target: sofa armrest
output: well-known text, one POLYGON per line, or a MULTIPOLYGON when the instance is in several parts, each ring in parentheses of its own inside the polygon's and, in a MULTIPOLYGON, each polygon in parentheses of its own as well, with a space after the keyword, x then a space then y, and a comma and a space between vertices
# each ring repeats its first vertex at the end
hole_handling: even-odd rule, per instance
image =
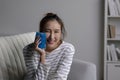
POLYGON ((76 59, 74 59, 72 64, 70 72, 68 76, 68 80, 96 80, 96 68, 95 64, 89 62, 83 61, 76 59))

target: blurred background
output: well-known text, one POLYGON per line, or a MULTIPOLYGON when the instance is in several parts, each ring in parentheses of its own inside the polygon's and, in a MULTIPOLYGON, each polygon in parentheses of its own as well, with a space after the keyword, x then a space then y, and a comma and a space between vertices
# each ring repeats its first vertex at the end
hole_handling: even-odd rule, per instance
POLYGON ((76 52, 74 56, 74 58, 77 58, 86 61, 94 63, 97 67, 97 80, 102 80, 103 74, 103 40, 104 36, 103 33, 104 27, 103 23, 104 17, 104 0, 0 0, 0 36, 5 36, 12 35, 29 32, 38 31, 39 27, 39 22, 44 15, 48 12, 52 12, 58 14, 62 19, 65 25, 65 27, 67 31, 67 38, 66 36, 65 40, 71 43, 75 46, 76 52))

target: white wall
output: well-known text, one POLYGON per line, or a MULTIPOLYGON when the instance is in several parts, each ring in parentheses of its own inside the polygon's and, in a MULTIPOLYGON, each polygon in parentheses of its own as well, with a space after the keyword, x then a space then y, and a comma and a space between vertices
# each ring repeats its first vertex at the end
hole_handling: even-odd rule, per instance
POLYGON ((70 42, 75 45, 76 51, 75 56, 73 57, 83 60, 91 62, 96 64, 97 68, 97 75, 98 79, 96 80, 101 80, 102 76, 103 64, 103 40, 103 10, 104 10, 102 6, 104 5, 103 0, 0 0, 0 35, 9 35, 16 34, 33 31, 38 31, 39 20, 43 17, 46 12, 54 12, 58 14, 63 20, 65 24, 66 29, 68 34, 66 40, 70 42))

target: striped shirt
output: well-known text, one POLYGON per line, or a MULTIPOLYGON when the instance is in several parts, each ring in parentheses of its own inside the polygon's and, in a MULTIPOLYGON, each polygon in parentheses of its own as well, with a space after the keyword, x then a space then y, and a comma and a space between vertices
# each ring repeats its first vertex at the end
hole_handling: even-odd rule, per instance
POLYGON ((69 73, 72 62, 73 56, 75 52, 75 50, 73 45, 64 41, 63 41, 61 45, 57 48, 51 52, 50 53, 46 53, 46 55, 45 60, 46 60, 45 64, 42 64, 40 61, 40 56, 38 52, 33 50, 33 45, 32 43, 26 46, 23 50, 24 57, 26 65, 27 71, 26 75, 24 79, 25 80, 67 80, 67 77, 69 73))

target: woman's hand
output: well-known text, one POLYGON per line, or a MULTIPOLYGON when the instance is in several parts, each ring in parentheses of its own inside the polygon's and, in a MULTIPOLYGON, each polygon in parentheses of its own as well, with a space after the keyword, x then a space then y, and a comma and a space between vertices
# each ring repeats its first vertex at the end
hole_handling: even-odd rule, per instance
POLYGON ((38 52, 41 54, 39 55, 45 55, 45 50, 38 47, 39 44, 41 43, 40 38, 41 37, 36 37, 34 43, 34 47, 35 45, 34 49, 38 52))
POLYGON ((40 43, 41 42, 39 37, 36 37, 34 42, 34 46, 36 47, 34 47, 35 51, 37 51, 40 55, 40 59, 41 63, 43 63, 44 65, 45 61, 45 57, 46 53, 44 49, 39 48, 38 46, 40 43))

